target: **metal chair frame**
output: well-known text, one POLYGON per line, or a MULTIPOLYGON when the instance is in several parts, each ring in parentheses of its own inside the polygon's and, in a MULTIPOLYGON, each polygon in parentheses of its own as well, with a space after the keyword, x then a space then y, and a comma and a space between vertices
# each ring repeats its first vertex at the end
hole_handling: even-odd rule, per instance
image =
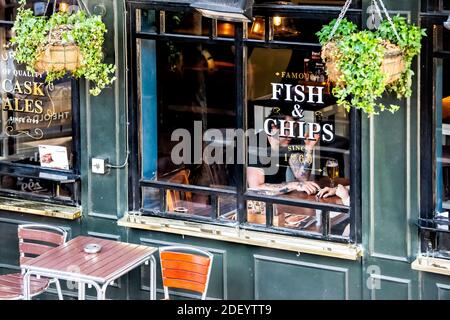
MULTIPOLYGON (((63 244, 66 243, 67 237, 67 233, 63 228, 48 225, 40 224, 24 224, 18 226, 18 231, 26 229, 30 230, 34 230, 51 231, 59 234, 63 236, 63 244)), ((59 300, 63 300, 63 296, 61 287, 60 283, 58 279, 52 278, 54 279, 49 279, 47 286, 40 291, 30 296, 30 298, 34 297, 41 294, 46 291, 51 284, 55 284, 59 300)), ((6 300, 24 300, 25 298, 23 293, 16 297, 6 300)), ((25 275, 26 270, 21 267, 20 275, 25 275)), ((20 252, 20 258, 26 257, 24 253, 20 252)), ((19 237, 19 243, 25 243, 23 239, 19 237)))

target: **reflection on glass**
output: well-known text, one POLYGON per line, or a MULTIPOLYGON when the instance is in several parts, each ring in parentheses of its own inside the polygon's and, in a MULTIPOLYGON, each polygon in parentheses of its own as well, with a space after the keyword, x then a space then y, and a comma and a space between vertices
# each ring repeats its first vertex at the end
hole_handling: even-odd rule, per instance
MULTIPOLYGON (((1 141, 0 160, 17 163, 41 166, 44 158, 39 155, 39 146, 49 146, 58 147, 66 159, 62 159, 59 163, 54 162, 55 168, 65 167, 69 162, 69 167, 73 169, 72 130, 72 95, 71 80, 58 81, 53 84, 46 84, 44 77, 40 74, 28 72, 24 66, 16 64, 12 57, 12 50, 3 46, 0 49, 0 103, 1 107, 0 120, 1 141)), ((7 43, 10 38, 10 31, 4 28, 0 28, 0 43, 7 43)))
POLYGON ((434 50, 437 51, 450 51, 450 30, 448 30, 441 24, 437 25, 434 25, 433 28, 434 40, 435 38, 434 45, 434 50))
MULTIPOLYGON (((1 0, 0 3, 0 20, 7 21, 13 21, 16 13, 18 4, 16 0, 1 0)), ((0 44, 2 43, 1 41, 0 44)))
MULTIPOLYGON (((164 41, 141 40, 137 43, 140 53, 140 74, 141 132, 142 175, 144 179, 162 181, 178 184, 235 190, 235 180, 236 164, 228 158, 234 158, 234 138, 227 135, 227 130, 234 130, 236 121, 235 102, 235 60, 233 48, 229 45, 210 45, 164 41)), ((222 197, 213 203, 209 196, 173 190, 167 192, 167 210, 173 213, 204 216, 208 216, 214 206, 219 205, 219 215, 225 215, 235 210, 235 200, 222 197)))
POLYGON ((212 210, 213 210, 211 203, 211 197, 206 195, 198 194, 190 192, 186 192, 175 190, 168 190, 166 196, 166 205, 167 203, 166 211, 169 212, 178 214, 193 215, 209 218, 212 210))
POLYGON ((184 34, 189 35, 206 36, 209 34, 210 24, 210 19, 203 17, 199 12, 195 11, 183 12, 179 12, 165 11, 165 32, 167 33, 184 34))
POLYGON ((10 175, 0 175, 0 187, 3 192, 8 192, 32 194, 35 196, 42 196, 51 197, 55 199, 65 200, 69 200, 73 198, 74 194, 74 185, 72 184, 57 183, 43 179, 21 177, 10 175))
POLYGON ((263 40, 265 37, 265 19, 261 17, 255 17, 254 19, 253 17, 253 22, 249 23, 249 27, 248 38, 252 39, 263 40))
POLYGON ((281 1, 265 0, 255 0, 256 5, 257 4, 272 4, 276 3, 278 5, 316 5, 321 6, 319 5, 334 6, 341 6, 345 4, 345 0, 285 0, 281 1))
POLYGON ((156 12, 153 10, 137 9, 136 12, 136 25, 137 31, 144 32, 156 33, 157 32, 156 19, 156 12))
POLYGON ((218 37, 232 38, 235 34, 235 25, 232 23, 228 22, 218 21, 217 24, 217 33, 218 37))
POLYGON ((144 209, 154 213, 159 213, 160 211, 160 201, 161 203, 160 193, 159 189, 145 187, 143 188, 142 189, 142 206, 144 209))
POLYGON ((305 231, 319 233, 317 232, 321 232, 321 226, 320 211, 314 209, 304 208, 296 206, 292 206, 276 204, 274 212, 274 220, 278 220, 278 226, 285 228, 305 231), (319 215, 317 218, 316 214, 316 210, 319 215))
POLYGON ((229 220, 232 221, 237 221, 237 205, 236 198, 233 196, 222 196, 218 198, 219 210, 219 216, 223 219, 229 220))
POLYGON ((327 80, 319 52, 307 52, 288 49, 250 48, 248 66, 248 128, 254 131, 249 132, 247 180, 248 190, 261 195, 265 195, 342 205, 350 202, 348 198, 350 177, 350 127, 349 116, 344 109, 336 105, 335 100, 331 93, 331 85, 327 80), (328 171, 327 164, 328 159, 334 159, 334 163, 328 162, 328 171), (334 183, 330 185, 330 176, 334 183))
MULTIPOLYGON (((266 223, 266 203, 262 201, 258 201, 252 200, 251 201, 247 201, 247 222, 252 224, 256 224, 265 225, 266 223)), ((274 225, 278 225, 276 221, 273 221, 274 225)))

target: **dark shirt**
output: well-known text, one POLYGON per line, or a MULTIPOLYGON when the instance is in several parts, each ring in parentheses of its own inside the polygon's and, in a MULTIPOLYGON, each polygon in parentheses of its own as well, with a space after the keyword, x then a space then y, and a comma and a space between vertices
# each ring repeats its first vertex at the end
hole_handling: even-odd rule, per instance
POLYGON ((302 152, 302 151, 295 150, 294 146, 300 145, 304 144, 297 141, 291 141, 288 147, 280 147, 278 151, 274 150, 269 143, 267 134, 264 131, 249 139, 249 152, 248 167, 259 168, 264 169, 265 183, 272 184, 278 184, 286 182, 286 173, 289 166, 289 159, 292 154, 302 152), (277 152, 277 154, 273 153, 277 152))

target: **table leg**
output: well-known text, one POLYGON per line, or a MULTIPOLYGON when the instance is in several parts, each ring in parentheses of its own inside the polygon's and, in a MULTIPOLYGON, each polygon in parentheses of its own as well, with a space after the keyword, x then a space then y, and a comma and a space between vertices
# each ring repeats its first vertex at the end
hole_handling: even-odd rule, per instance
POLYGON ((78 300, 85 300, 85 284, 81 282, 79 282, 78 285, 78 300))
POLYGON ((154 256, 152 255, 150 258, 150 300, 156 300, 156 261, 154 256))
POLYGON ((24 276, 23 281, 23 294, 24 300, 30 300, 30 278, 31 274, 27 271, 24 276))

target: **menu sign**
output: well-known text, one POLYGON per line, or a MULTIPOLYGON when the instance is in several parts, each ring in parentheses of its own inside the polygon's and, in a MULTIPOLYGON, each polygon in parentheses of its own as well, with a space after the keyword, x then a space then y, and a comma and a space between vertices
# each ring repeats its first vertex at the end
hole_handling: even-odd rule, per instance
POLYGON ((42 74, 28 71, 24 66, 16 64, 13 58, 12 51, 8 50, 1 54, 0 59, 0 90, 1 120, 3 132, 8 136, 13 137, 25 136, 35 140, 39 140, 45 138, 45 130, 54 126, 63 125, 71 122, 71 90, 70 83, 55 86, 51 84, 47 84, 42 74))
MULTIPOLYGON (((277 119, 267 118, 264 123, 264 130, 270 136, 277 134, 281 137, 296 138, 306 140, 315 140, 315 136, 319 134, 323 142, 333 142, 335 134, 335 128, 333 122, 309 122, 305 121, 305 110, 315 110, 322 109, 325 105, 324 98, 324 94, 329 92, 329 83, 325 81, 321 66, 318 66, 316 73, 310 72, 277 72, 276 76, 280 78, 280 82, 271 82, 271 100, 278 101, 283 105, 290 105, 289 111, 285 118, 276 117, 277 119), (272 131, 273 126, 279 127, 279 131, 272 131)), ((275 109, 281 110, 279 107, 275 109)))

